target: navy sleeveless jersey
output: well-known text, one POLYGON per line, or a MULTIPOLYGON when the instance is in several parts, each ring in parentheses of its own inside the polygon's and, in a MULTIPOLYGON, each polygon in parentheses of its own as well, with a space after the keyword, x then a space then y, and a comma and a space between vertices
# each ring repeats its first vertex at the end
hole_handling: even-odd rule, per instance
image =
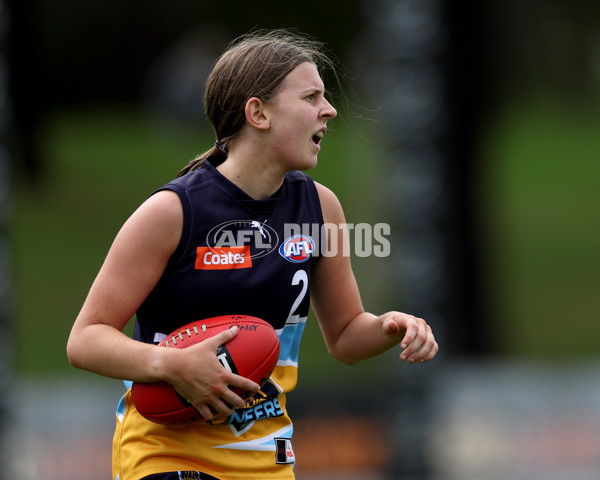
POLYGON ((157 342, 165 335, 192 321, 221 315, 238 314, 255 316, 266 320, 277 330, 282 329, 289 319, 306 318, 310 304, 309 282, 311 270, 318 260, 318 232, 323 223, 322 211, 314 182, 309 176, 297 171, 288 173, 280 189, 267 200, 254 200, 217 171, 210 156, 203 166, 169 183, 157 191, 168 189, 177 193, 182 203, 184 215, 183 230, 180 242, 159 282, 138 310, 134 338, 148 343, 157 342))
POLYGON ((287 412, 287 393, 296 388, 299 346, 309 312, 311 272, 318 260, 318 238, 323 220, 318 194, 312 179, 300 172, 288 172, 281 187, 270 199, 255 201, 219 173, 209 159, 202 167, 161 187, 176 192, 181 200, 184 216, 181 240, 158 283, 138 310, 134 338, 149 343, 157 343, 167 334, 190 322, 220 315, 239 314, 259 317, 269 322, 276 330, 281 348, 277 365, 261 392, 221 423, 209 426, 192 424, 170 428, 148 421, 137 412, 131 398, 130 388, 119 403, 113 446, 113 477, 123 480, 136 479, 159 472, 197 470, 224 480, 290 480, 294 478, 293 467, 295 457, 292 446, 293 424, 287 412))

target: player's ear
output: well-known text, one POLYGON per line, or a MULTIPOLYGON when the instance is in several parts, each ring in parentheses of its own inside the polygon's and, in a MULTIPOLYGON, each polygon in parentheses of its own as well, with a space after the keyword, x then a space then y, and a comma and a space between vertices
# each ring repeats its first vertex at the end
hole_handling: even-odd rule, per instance
POLYGON ((246 102, 245 109, 245 115, 247 123, 254 127, 258 129, 265 130, 270 127, 270 120, 266 113, 265 109, 265 105, 262 100, 256 97, 252 97, 246 102))

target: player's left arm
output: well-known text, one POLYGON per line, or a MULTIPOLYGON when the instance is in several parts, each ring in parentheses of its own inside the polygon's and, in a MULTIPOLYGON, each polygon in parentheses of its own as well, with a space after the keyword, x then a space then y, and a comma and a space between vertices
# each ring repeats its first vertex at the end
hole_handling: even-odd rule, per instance
MULTIPOLYGON (((401 343, 400 358, 410 363, 430 361, 437 353, 438 346, 430 327, 424 320, 401 312, 388 312, 379 316, 364 311, 356 280, 351 267, 349 243, 346 228, 327 229, 329 236, 327 240, 330 252, 338 252, 334 255, 327 254, 321 258, 312 274, 311 283, 311 302, 316 315, 329 352, 334 357, 349 364, 373 357, 401 343)), ((325 187, 317 183, 325 224, 345 225, 345 220, 342 208, 335 194, 325 187)))

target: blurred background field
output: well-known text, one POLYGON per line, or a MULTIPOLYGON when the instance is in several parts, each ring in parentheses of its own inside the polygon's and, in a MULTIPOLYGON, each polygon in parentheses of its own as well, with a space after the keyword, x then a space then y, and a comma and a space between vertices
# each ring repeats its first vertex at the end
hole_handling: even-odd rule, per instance
MULTIPOLYGON (((482 147, 482 172, 478 187, 485 214, 481 220, 488 238, 485 248, 489 291, 490 318, 484 319, 493 337, 493 347, 499 354, 534 359, 558 360, 597 355, 600 332, 597 306, 600 224, 597 219, 600 146, 600 114, 575 112, 550 106, 525 105, 504 113, 482 147)), ((173 177, 187 160, 211 144, 211 132, 200 126, 161 124, 130 108, 108 107, 85 110, 67 110, 53 113, 46 122, 42 136, 43 163, 48 177, 38 185, 26 178, 18 179, 11 240, 14 246, 18 305, 14 327, 19 338, 27 339, 17 351, 18 371, 28 375, 67 369, 66 356, 57 346, 63 342, 117 230, 148 194, 173 177)), ((377 194, 386 173, 375 166, 383 148, 341 125, 334 127, 313 177, 327 185, 332 185, 344 204, 349 223, 386 221, 390 214, 376 211, 383 199, 377 194)), ((386 267, 384 259, 353 259, 366 303, 375 307, 383 301, 382 281, 376 270, 386 267)))
MULTIPOLYGON (((396 361, 396 351, 349 368, 333 361, 326 353, 316 322, 311 317, 301 351, 300 389, 289 400, 297 416, 298 479, 597 479, 600 474, 600 319, 597 292, 600 290, 600 8, 592 2, 469 2, 452 8, 449 1, 310 2, 302 7, 267 2, 261 7, 232 2, 231 8, 147 1, 143 10, 116 1, 92 2, 84 9, 75 1, 0 2, 3 22, 12 29, 9 69, 25 74, 14 88, 14 133, 2 137, 12 157, 10 194, 1 196, 4 214, 10 218, 5 231, 12 255, 0 256, 13 282, 1 310, 8 313, 3 469, 22 478, 105 478, 109 475, 113 410, 121 393, 119 382, 71 370, 65 355, 65 344, 72 323, 120 225, 153 190, 169 180, 193 155, 208 148, 214 139, 195 102, 208 67, 227 41, 253 28, 294 27, 326 41, 344 64, 363 109, 353 108, 367 118, 336 119, 312 176, 334 190, 344 205, 348 223, 390 222, 394 254, 401 248, 411 226, 401 219, 420 205, 398 202, 395 181, 402 154, 395 153, 402 125, 389 122, 393 99, 385 75, 373 74, 378 57, 384 64, 394 46, 387 51, 376 41, 390 35, 390 18, 397 19, 399 29, 411 18, 416 26, 435 16, 448 37, 455 24, 473 34, 459 61, 443 72, 477 87, 450 102, 476 113, 476 125, 462 125, 465 118, 461 107, 448 110, 453 135, 466 137, 472 162, 449 156, 444 168, 459 185, 468 183, 471 231, 451 219, 442 224, 455 237, 477 242, 469 258, 449 263, 462 273, 453 276, 451 269, 444 289, 462 298, 471 294, 476 310, 435 310, 442 354, 429 366, 408 367, 396 361), (472 286, 459 263, 474 263, 477 282, 472 286)), ((377 313, 416 305, 415 314, 426 316, 428 309, 410 302, 411 285, 402 284, 401 264, 395 258, 352 258, 366 308, 377 313)))

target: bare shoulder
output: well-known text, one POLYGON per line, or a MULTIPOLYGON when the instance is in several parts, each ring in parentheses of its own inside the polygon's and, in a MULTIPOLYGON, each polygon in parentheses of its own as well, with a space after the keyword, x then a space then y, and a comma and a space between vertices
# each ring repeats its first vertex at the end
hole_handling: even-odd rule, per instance
POLYGON ((152 195, 141 205, 139 210, 169 217, 183 215, 182 205, 178 195, 173 190, 162 190, 152 195))
POLYGON ((315 184, 319 197, 325 223, 344 223, 344 216, 341 204, 338 198, 332 190, 317 182, 315 184))
POLYGON ((323 204, 323 201, 337 201, 337 197, 329 188, 318 182, 314 181, 315 185, 321 201, 323 204))
POLYGON ((115 244, 120 245, 125 245, 143 246, 151 250, 156 255, 168 256, 174 251, 179 242, 183 228, 183 209, 178 195, 174 191, 165 190, 156 193, 144 201, 125 223, 118 235, 115 244))
POLYGON ((156 193, 149 197, 132 215, 130 221, 138 223, 138 227, 146 225, 150 228, 173 228, 179 226, 183 223, 183 210, 180 199, 176 193, 170 190, 164 190, 156 193))

